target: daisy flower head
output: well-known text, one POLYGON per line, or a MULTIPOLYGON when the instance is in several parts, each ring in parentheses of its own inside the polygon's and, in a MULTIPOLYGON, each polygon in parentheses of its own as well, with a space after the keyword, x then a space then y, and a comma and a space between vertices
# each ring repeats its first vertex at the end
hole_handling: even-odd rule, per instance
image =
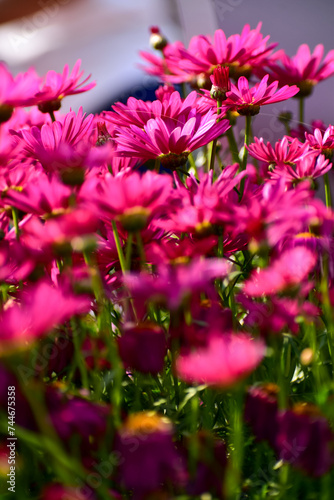
POLYGON ((158 159, 164 167, 174 170, 183 166, 187 161, 189 153, 207 144, 227 131, 230 126, 228 119, 217 122, 217 114, 211 109, 204 116, 195 108, 188 114, 180 114, 177 119, 168 118, 164 119, 159 117, 148 120, 143 129, 133 125, 127 128, 119 128, 115 139, 119 146, 119 150, 116 154, 123 156, 137 157, 145 161, 151 159, 158 159))
POLYGON ((91 76, 90 75, 80 82, 83 75, 83 71, 80 71, 81 60, 79 59, 75 64, 70 74, 69 73, 69 65, 65 65, 62 73, 58 73, 52 70, 48 71, 40 88, 35 95, 35 100, 39 110, 44 113, 48 113, 60 109, 61 105, 61 100, 66 96, 73 95, 85 92, 95 87, 96 82, 87 83, 91 76))
POLYGON ((277 90, 278 84, 278 80, 268 85, 267 84, 270 75, 265 75, 259 83, 255 84, 255 86, 250 88, 248 80, 243 75, 238 79, 237 86, 231 83, 231 91, 227 92, 227 98, 224 102, 224 106, 230 109, 235 110, 242 115, 249 116, 253 116, 259 113, 261 106, 283 101, 286 100, 295 95, 299 92, 299 88, 294 85, 291 86, 287 85, 277 90))
POLYGON ((330 50, 322 62, 324 51, 324 46, 318 43, 312 54, 307 44, 302 44, 298 49, 296 54, 290 58, 283 50, 279 50, 268 59, 265 71, 270 74, 271 79, 279 80, 279 85, 297 85, 300 90, 298 97, 307 97, 312 93, 313 87, 321 81, 334 75, 334 50, 330 50))

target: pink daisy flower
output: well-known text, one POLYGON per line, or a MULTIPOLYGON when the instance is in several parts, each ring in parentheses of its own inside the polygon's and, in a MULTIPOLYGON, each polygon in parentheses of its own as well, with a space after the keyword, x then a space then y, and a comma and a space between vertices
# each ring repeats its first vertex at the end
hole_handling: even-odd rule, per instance
POLYGON ((162 165, 173 170, 183 166, 186 163, 189 153, 207 144, 224 133, 230 127, 229 120, 223 120, 217 122, 217 115, 214 111, 210 110, 203 116, 194 108, 188 115, 182 114, 175 118, 163 119, 159 117, 148 120, 143 129, 131 124, 128 128, 119 128, 117 134, 116 141, 120 147, 119 156, 126 156, 137 157, 144 160, 153 159, 159 159, 162 165))
POLYGON ((322 154, 318 156, 313 153, 297 161, 295 166, 287 164, 281 164, 275 167, 273 171, 269 172, 269 178, 276 180, 281 177, 284 177, 287 182, 291 182, 300 181, 306 179, 315 179, 327 173, 332 167, 332 163, 322 154))
POLYGON ((279 80, 279 85, 297 85, 300 90, 298 97, 306 97, 311 94, 314 86, 321 81, 334 75, 334 50, 332 50, 326 55, 325 59, 321 62, 324 54, 324 46, 321 44, 317 45, 312 54, 307 44, 302 44, 298 49, 296 54, 291 58, 285 54, 284 50, 280 50, 270 56, 266 64, 269 69, 269 72, 266 68, 263 72, 269 73, 272 80, 279 80))
POLYGON ((7 121, 11 116, 14 107, 30 106, 30 105, 34 104, 34 95, 38 90, 40 79, 33 68, 31 68, 25 73, 20 73, 14 78, 4 63, 0 62, 0 123, 7 121))
POLYGON ((61 101, 65 96, 78 94, 90 90, 97 84, 93 82, 86 84, 86 82, 90 79, 91 75, 90 75, 80 82, 84 72, 80 70, 81 60, 79 59, 75 64, 72 70, 71 74, 69 74, 69 65, 65 65, 62 73, 58 73, 52 70, 47 72, 39 90, 35 95, 35 101, 38 105, 40 111, 45 112, 54 111, 59 109, 61 105, 61 101))
POLYGON ((180 113, 188 116, 191 111, 196 105, 198 98, 196 91, 191 92, 185 99, 182 99, 179 92, 175 91, 171 93, 165 93, 162 100, 159 99, 152 102, 138 100, 133 97, 129 98, 126 105, 119 102, 112 106, 113 112, 104 112, 103 117, 112 124, 122 127, 128 127, 131 125, 135 125, 142 129, 147 124, 148 120, 159 117, 163 119, 168 118, 173 118, 177 123, 180 113))
POLYGON ((306 143, 302 143, 296 138, 292 140, 285 136, 280 141, 276 142, 274 148, 273 148, 269 141, 265 145, 263 138, 254 137, 254 142, 248 146, 246 146, 251 156, 268 164, 278 165, 279 164, 293 164, 305 157, 309 152, 309 145, 306 143))
POLYGON ((314 150, 325 155, 330 158, 333 154, 334 146, 334 125, 330 125, 323 133, 318 127, 314 130, 313 134, 305 132, 305 138, 310 147, 314 150))
POLYGON ((186 354, 181 354, 176 361, 175 370, 180 379, 190 384, 205 384, 219 388, 230 388, 246 377, 259 365, 265 354, 265 344, 260 340, 256 340, 245 334, 227 334, 223 335, 211 334, 207 346, 186 354))
POLYGON ((24 348, 28 345, 49 332, 58 324, 68 319, 74 314, 87 313, 90 308, 90 300, 86 297, 75 296, 70 290, 63 288, 56 288, 45 282, 41 281, 26 291, 21 304, 15 304, 3 311, 0 316, 1 346, 1 353, 24 348))
POLYGON ((259 297, 265 294, 270 295, 288 290, 290 288, 298 285, 307 278, 309 274, 315 266, 317 261, 316 254, 307 248, 299 246, 286 251, 273 261, 268 268, 262 269, 253 273, 251 278, 246 281, 244 287, 244 293, 253 297, 259 297))
POLYGON ((299 92, 299 88, 295 85, 291 86, 287 85, 277 90, 278 84, 278 80, 267 86, 269 75, 265 75, 259 83, 250 89, 248 80, 243 76, 239 78, 237 85, 231 84, 231 91, 227 92, 227 98, 224 102, 224 108, 236 110, 240 115, 254 115, 259 113, 261 106, 283 101, 286 100, 295 95, 299 92))
POLYGON ((230 67, 231 76, 235 78, 241 75, 250 76, 254 67, 261 65, 277 44, 266 45, 270 36, 263 37, 260 31, 262 25, 260 22, 253 31, 247 23, 241 33, 233 35, 227 38, 222 29, 216 31, 213 38, 202 35, 193 37, 187 50, 180 42, 167 45, 163 50, 163 60, 146 52, 141 52, 141 56, 149 62, 152 66, 144 68, 149 73, 159 77, 165 81, 176 82, 191 82, 201 88, 211 88, 209 77, 215 67, 221 65, 230 67))
POLYGON ((99 208, 102 217, 106 220, 115 219, 119 221, 125 230, 130 231, 136 231, 144 229, 155 216, 164 212, 166 208, 166 203, 172 191, 172 178, 166 175, 160 175, 154 172, 148 171, 142 175, 134 171, 128 175, 112 177, 107 175, 102 181, 92 179, 90 182, 87 181, 81 190, 79 199, 89 202, 93 200, 94 206, 99 208))

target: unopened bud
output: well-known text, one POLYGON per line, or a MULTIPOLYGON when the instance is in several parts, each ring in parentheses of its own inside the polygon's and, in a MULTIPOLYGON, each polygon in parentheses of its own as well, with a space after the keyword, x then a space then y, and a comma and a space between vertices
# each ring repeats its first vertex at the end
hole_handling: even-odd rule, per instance
POLYGON ((212 98, 218 101, 222 101, 226 100, 226 93, 231 90, 231 85, 229 77, 229 67, 219 66, 213 70, 213 74, 210 78, 212 85, 210 92, 212 98))
POLYGON ((156 26, 152 26, 150 29, 151 33, 150 38, 150 44, 153 49, 162 51, 168 44, 168 42, 166 38, 160 33, 160 29, 156 26))

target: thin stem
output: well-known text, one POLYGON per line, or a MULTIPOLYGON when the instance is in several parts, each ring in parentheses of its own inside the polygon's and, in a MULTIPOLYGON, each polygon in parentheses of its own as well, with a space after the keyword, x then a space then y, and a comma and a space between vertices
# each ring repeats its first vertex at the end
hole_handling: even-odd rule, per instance
POLYGON ((160 171, 160 160, 158 156, 155 160, 155 164, 154 169, 158 174, 160 171))
POLYGON ((304 98, 302 97, 300 98, 299 99, 299 122, 300 124, 304 124, 304 98))
POLYGON ((126 269, 129 270, 131 269, 131 261, 132 247, 133 235, 131 232, 127 234, 129 235, 128 236, 126 250, 126 269))
POLYGON ((18 211, 16 207, 12 207, 12 217, 15 230, 16 239, 19 240, 20 231, 19 226, 18 211))
POLYGON ((234 163, 238 163, 240 166, 240 162, 238 146, 234 136, 233 127, 231 126, 226 132, 225 134, 228 140, 230 150, 232 157, 234 163))
POLYGON ((328 172, 324 174, 324 183, 325 191, 326 207, 328 208, 332 208, 332 201, 330 185, 329 180, 328 172))
MULTIPOLYGON (((210 161, 209 170, 214 170, 215 157, 216 157, 217 142, 218 138, 217 138, 212 141, 211 156, 210 161)), ((221 108, 220 110, 222 103, 218 99, 217 104, 217 117, 218 117, 221 111, 221 108)), ((217 118, 217 123, 218 121, 219 123, 219 118, 217 118)))
POLYGON ((116 224, 114 220, 112 220, 112 224, 113 232, 115 240, 118 256, 120 263, 123 274, 124 273, 126 272, 126 263, 123 252, 119 235, 116 224))
MULTIPOLYGON (((251 134, 251 122, 252 116, 246 116, 245 136, 244 145, 243 155, 241 167, 241 171, 245 170, 247 165, 248 151, 246 146, 248 146, 250 142, 251 134)), ((243 177, 240 183, 240 193, 239 200, 241 200, 243 195, 245 182, 245 177, 243 177)))

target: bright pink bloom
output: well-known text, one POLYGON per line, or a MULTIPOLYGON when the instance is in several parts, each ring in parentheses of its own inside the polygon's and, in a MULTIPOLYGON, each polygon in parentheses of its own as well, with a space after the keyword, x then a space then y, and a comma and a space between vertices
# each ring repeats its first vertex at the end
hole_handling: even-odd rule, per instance
POLYGON ((136 157, 147 160, 150 159, 159 159, 164 166, 171 169, 175 169, 185 164, 189 153, 207 144, 224 133, 230 127, 229 120, 222 120, 217 123, 217 114, 213 111, 208 111, 203 117, 195 108, 187 116, 184 114, 179 115, 177 119, 173 118, 169 118, 163 119, 159 117, 155 119, 150 119, 144 126, 144 130, 131 124, 128 128, 119 128, 116 140, 120 148, 118 154, 121 156, 129 156, 136 157))
POLYGON ((249 76, 255 66, 261 65, 277 44, 266 45, 270 36, 265 37, 260 33, 261 22, 252 31, 247 23, 240 34, 236 34, 227 38, 224 32, 220 29, 215 32, 213 39, 203 35, 193 37, 187 50, 180 42, 167 45, 163 51, 164 60, 145 52, 141 52, 141 56, 145 58, 152 66, 144 69, 151 74, 158 76, 165 81, 176 82, 196 81, 198 76, 202 82, 206 80, 210 83, 209 76, 212 72, 214 67, 221 65, 230 67, 231 74, 235 77, 245 74, 249 76))
POLYGON ((176 361, 176 372, 180 379, 185 381, 190 384, 207 384, 219 388, 228 388, 236 384, 241 380, 248 376, 260 363, 265 353, 265 346, 262 341, 253 339, 249 336, 245 334, 226 334, 222 335, 212 334, 209 339, 207 346, 196 350, 187 354, 181 354, 176 361))
POLYGON ((259 297, 265 294, 270 295, 288 290, 296 285, 300 285, 302 281, 306 279, 315 266, 317 261, 315 253, 308 249, 300 246, 284 252, 276 259, 267 268, 254 272, 250 278, 245 282, 244 289, 244 293, 253 297, 259 297))
POLYGON ((330 124, 323 134, 319 128, 316 128, 312 134, 305 132, 305 138, 310 147, 320 153, 322 153, 328 156, 332 156, 334 148, 334 126, 330 124))
POLYGON ((51 331, 58 324, 69 319, 72 315, 86 313, 90 310, 90 299, 82 296, 75 296, 69 289, 61 288, 55 288, 46 282, 42 281, 26 290, 21 304, 14 304, 1 313, 0 318, 1 346, 1 352, 3 353, 9 350, 26 348, 32 342, 51 331))
POLYGON ((316 46, 312 54, 307 44, 302 44, 298 49, 296 55, 291 58, 285 54, 284 50, 279 50, 269 58, 266 64, 270 70, 264 69, 262 73, 270 73, 271 80, 279 80, 279 85, 297 85, 300 89, 300 93, 298 97, 308 96, 312 91, 314 85, 327 78, 334 75, 334 50, 330 50, 324 59, 321 63, 324 53, 324 46, 320 44, 316 46))
POLYGON ((332 164, 328 161, 323 154, 318 156, 314 153, 306 156, 304 158, 297 161, 295 167, 288 164, 279 164, 273 171, 269 173, 270 178, 276 180, 283 176, 287 182, 292 182, 307 179, 314 179, 322 176, 332 168, 332 164))
POLYGON ((175 119, 176 123, 180 114, 188 115, 196 105, 198 98, 196 91, 191 92, 185 99, 182 99, 179 92, 175 91, 171 93, 165 93, 163 99, 158 99, 154 101, 143 101, 130 97, 125 104, 118 102, 112 106, 113 112, 105 111, 102 115, 105 119, 115 125, 122 127, 128 127, 132 124, 142 128, 147 124, 148 120, 159 117, 163 119, 168 118, 175 119))
POLYGON ((15 207, 26 213, 42 216, 47 215, 59 215, 67 210, 70 206, 70 198, 73 191, 62 183, 55 177, 48 177, 43 171, 33 178, 21 189, 8 189, 3 198, 8 205, 15 207))
POLYGON ((232 206, 234 213, 227 222, 227 226, 233 235, 239 235, 243 233, 247 235, 255 241, 267 244, 272 247, 283 241, 289 237, 303 231, 317 214, 317 210, 314 204, 313 198, 314 194, 310 189, 310 185, 307 181, 300 183, 293 189, 288 190, 285 178, 281 178, 279 181, 266 183, 254 193, 246 190, 241 204, 232 206))
POLYGON ((14 78, 3 62, 0 62, 0 111, 3 106, 15 107, 28 106, 34 104, 34 95, 38 90, 40 79, 33 68, 31 68, 25 73, 20 73, 14 78))
POLYGON ((309 154, 309 145, 306 143, 301 143, 297 138, 290 140, 286 135, 280 141, 276 142, 274 148, 272 146, 269 141, 265 146, 263 138, 254 137, 254 142, 248 146, 246 146, 251 156, 266 163, 275 165, 284 164, 293 164, 297 161, 305 157, 308 152, 309 154))
POLYGON ((128 175, 112 177, 107 176, 101 181, 92 180, 91 183, 86 183, 80 193, 80 198, 88 202, 92 200, 95 206, 99 207, 102 216, 105 220, 109 221, 116 218, 126 230, 140 230, 145 228, 153 217, 164 212, 166 207, 166 203, 172 191, 172 178, 166 175, 160 175, 154 172, 148 171, 141 175, 137 172, 133 172, 128 175))
POLYGON ((50 101, 59 101, 66 96, 77 94, 87 91, 95 87, 96 83, 92 82, 87 84, 86 83, 92 75, 90 75, 80 82, 84 72, 80 70, 81 60, 79 59, 75 64, 70 75, 69 72, 69 65, 65 65, 62 73, 58 73, 52 70, 46 73, 44 81, 41 85, 39 91, 36 92, 35 97, 36 103, 41 105, 50 101))
POLYGON ((251 115, 256 114, 260 111, 260 106, 266 105, 286 100, 295 95, 299 92, 299 88, 295 85, 291 86, 287 85, 277 90, 278 84, 278 80, 267 86, 269 75, 265 75, 259 83, 255 84, 255 86, 250 88, 248 80, 243 76, 238 79, 238 87, 231 83, 231 91, 227 93, 227 98, 224 102, 224 107, 234 109, 236 109, 239 114, 251 115))

